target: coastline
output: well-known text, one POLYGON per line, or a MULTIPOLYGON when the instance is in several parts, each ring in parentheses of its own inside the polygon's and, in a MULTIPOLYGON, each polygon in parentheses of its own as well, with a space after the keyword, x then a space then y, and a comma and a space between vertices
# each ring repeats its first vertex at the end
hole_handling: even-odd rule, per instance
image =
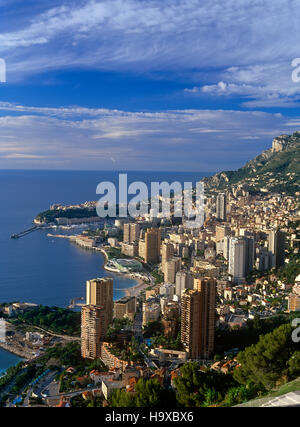
POLYGON ((13 349, 9 346, 9 347, 3 343, 0 343, 0 349, 6 352, 14 355, 20 357, 20 358, 25 360, 29 360, 29 358, 20 351, 13 349))
MULTIPOLYGON (((150 285, 146 283, 145 283, 143 279, 139 278, 132 278, 131 274, 125 273, 121 273, 113 272, 115 274, 122 275, 120 276, 125 277, 136 280, 136 284, 129 288, 124 289, 125 295, 125 296, 129 297, 133 297, 133 296, 137 297, 150 285)), ((106 251, 102 248, 97 248, 98 251, 99 249, 104 256, 103 270, 104 269, 107 271, 111 272, 109 269, 107 269, 106 265, 108 261, 108 257, 106 251)))
POLYGON ((68 240, 85 249, 101 252, 104 258, 102 268, 106 271, 113 274, 118 276, 136 281, 136 284, 128 288, 124 288, 123 293, 124 291, 125 296, 129 297, 133 296, 138 297, 149 285, 149 283, 145 283, 143 279, 138 277, 132 277, 133 275, 129 273, 121 273, 118 271, 114 271, 106 266, 109 259, 107 253, 103 247, 95 247, 97 246, 87 247, 77 244, 75 239, 79 236, 73 235, 66 235, 52 234, 48 233, 47 237, 68 239, 68 240))
MULTIPOLYGON (((20 338, 16 333, 14 337, 11 342, 6 341, 4 342, 0 342, 0 348, 5 351, 21 358, 25 360, 29 360, 32 359, 33 355, 33 350, 27 347, 25 343, 21 342, 20 338)), ((15 327, 11 324, 9 322, 5 321, 5 328, 6 332, 12 331, 15 333, 15 327)))
POLYGON ((14 355, 26 361, 30 360, 32 358, 32 354, 28 355, 30 354, 25 350, 18 349, 15 345, 9 345, 5 343, 1 342, 0 343, 0 349, 6 352, 14 355))
POLYGON ((136 298, 139 297, 142 292, 146 290, 147 287, 149 287, 149 284, 145 283, 142 279, 137 279, 137 284, 125 290, 126 296, 131 297, 135 296, 136 298))

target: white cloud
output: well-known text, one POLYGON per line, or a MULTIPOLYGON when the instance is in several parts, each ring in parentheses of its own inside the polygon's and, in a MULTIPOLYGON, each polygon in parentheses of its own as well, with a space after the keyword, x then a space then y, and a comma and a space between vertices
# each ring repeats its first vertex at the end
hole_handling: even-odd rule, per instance
MULTIPOLYGON (((191 87, 186 89, 186 93, 244 98, 243 106, 247 108, 274 107, 295 107, 300 99, 300 85, 291 81, 291 61, 300 55, 300 34, 299 29, 300 5, 298 0, 291 0, 287 3, 282 0, 243 0, 237 5, 236 0, 123 0, 45 0, 37 7, 23 6, 24 14, 7 15, 0 36, 0 56, 7 60, 7 78, 9 82, 49 70, 58 70, 69 68, 141 72, 171 72, 183 79, 192 79, 191 87), (199 83, 194 80, 198 74, 203 78, 199 83)), ((15 7, 15 0, 7 1, 0 6, 15 7)))
POLYGON ((262 151, 271 146, 272 139, 282 133, 291 133, 299 128, 300 118, 288 119, 280 114, 271 114, 259 111, 191 110, 175 110, 151 112, 127 112, 116 110, 88 109, 74 106, 54 109, 8 104, 1 103, 3 117, 0 117, 0 167, 40 168, 95 169, 111 169, 115 167, 119 169, 146 170, 180 170, 211 171, 227 169, 235 169, 262 151))
POLYGON ((236 0, 178 0, 174 1, 146 0, 92 0, 62 1, 60 6, 52 7, 53 2, 45 0, 43 13, 30 12, 31 8, 26 9, 28 25, 20 18, 20 25, 14 21, 10 22, 13 29, 0 32, 0 55, 6 56, 10 73, 29 73, 56 68, 77 66, 92 67, 104 70, 130 69, 134 71, 147 70, 185 70, 195 68, 201 69, 209 67, 228 68, 232 66, 245 67, 255 64, 270 64, 288 61, 299 55, 300 34, 298 28, 300 7, 297 0, 290 0, 288 5, 281 0, 243 0, 237 7, 236 0))
POLYGON ((187 88, 185 91, 193 94, 206 94, 214 96, 233 97, 240 97, 248 100, 242 102, 242 105, 249 108, 274 107, 294 107, 299 105, 300 95, 300 84, 295 83, 292 79, 292 69, 289 62, 265 65, 254 65, 243 67, 231 67, 227 69, 221 74, 222 80, 216 84, 204 85, 200 87, 187 88))

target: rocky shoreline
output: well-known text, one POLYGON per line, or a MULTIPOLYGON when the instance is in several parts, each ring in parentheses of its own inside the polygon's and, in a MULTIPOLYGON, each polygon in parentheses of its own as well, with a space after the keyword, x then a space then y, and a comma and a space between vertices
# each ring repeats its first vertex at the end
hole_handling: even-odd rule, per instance
POLYGON ((0 342, 0 348, 5 351, 19 357, 23 359, 28 360, 32 357, 32 354, 28 355, 30 354, 25 350, 21 350, 14 345, 9 345, 2 342, 0 342))

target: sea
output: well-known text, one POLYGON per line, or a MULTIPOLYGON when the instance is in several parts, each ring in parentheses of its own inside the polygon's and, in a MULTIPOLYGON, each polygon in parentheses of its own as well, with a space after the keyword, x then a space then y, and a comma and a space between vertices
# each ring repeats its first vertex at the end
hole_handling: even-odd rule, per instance
POLYGON ((5 374, 6 370, 10 367, 15 365, 21 361, 22 359, 19 357, 13 354, 3 350, 0 347, 0 377, 5 374))
MULTIPOLYGON (((198 172, 150 172, 82 171, 0 170, 0 303, 18 301, 35 303, 50 306, 67 307, 72 299, 84 297, 86 280, 97 277, 109 276, 114 278, 114 299, 118 299, 124 296, 124 290, 136 284, 135 280, 114 275, 103 270, 103 257, 101 253, 87 250, 77 246, 66 239, 53 238, 46 236, 52 230, 38 230, 19 239, 10 239, 11 235, 22 231, 32 226, 32 222, 35 216, 42 211, 49 209, 50 205, 57 203, 66 204, 81 203, 85 201, 97 200, 96 188, 99 183, 105 181, 113 182, 117 185, 120 173, 128 173, 128 183, 139 181, 145 182, 150 187, 151 181, 164 181, 171 183, 175 181, 195 183, 205 176, 210 174, 198 172)), ((3 352, 0 351, 0 371, 3 364, 3 352)))

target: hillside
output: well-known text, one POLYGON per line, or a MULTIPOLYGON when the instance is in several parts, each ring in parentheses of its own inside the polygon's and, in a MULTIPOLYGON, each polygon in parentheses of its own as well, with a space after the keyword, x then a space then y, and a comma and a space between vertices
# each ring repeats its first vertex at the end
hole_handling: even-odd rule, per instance
MULTIPOLYGON (((261 398, 255 399, 239 405, 236 405, 236 407, 254 407, 269 406, 275 406, 274 404, 278 402, 279 406, 281 401, 277 400, 276 402, 276 398, 287 395, 289 393, 298 392, 299 394, 300 386, 300 377, 296 379, 279 387, 279 388, 271 392, 267 395, 261 398), (272 404, 274 401, 273 405, 272 404)), ((300 402, 300 396, 298 402, 298 406, 300 405, 299 400, 300 402)))
POLYGON ((274 192, 283 192, 293 195, 298 192, 300 193, 300 130, 291 135, 282 135, 274 139, 270 149, 265 151, 247 163, 241 168, 236 171, 225 171, 204 179, 207 191, 219 190, 223 190, 236 184, 245 186, 251 191, 261 191, 262 189, 274 192))

